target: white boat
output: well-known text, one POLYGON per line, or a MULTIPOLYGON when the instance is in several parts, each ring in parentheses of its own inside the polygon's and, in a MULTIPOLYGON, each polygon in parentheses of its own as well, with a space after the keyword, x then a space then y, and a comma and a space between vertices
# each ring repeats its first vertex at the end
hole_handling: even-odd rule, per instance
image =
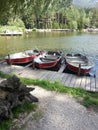
POLYGON ((92 68, 93 67, 93 63, 85 56, 81 54, 67 54, 65 57, 65 61, 67 62, 65 62, 67 66, 67 68, 73 72, 74 72, 80 75, 80 74, 84 74, 82 75, 87 74, 88 74, 92 68))

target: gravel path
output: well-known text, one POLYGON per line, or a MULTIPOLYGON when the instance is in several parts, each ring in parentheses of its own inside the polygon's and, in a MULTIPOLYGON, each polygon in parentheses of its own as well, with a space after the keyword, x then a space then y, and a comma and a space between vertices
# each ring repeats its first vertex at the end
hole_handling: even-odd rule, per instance
POLYGON ((35 89, 36 90, 32 91, 32 94, 39 98, 39 110, 41 114, 38 115, 38 120, 36 116, 36 120, 32 119, 30 119, 26 124, 26 128, 25 126, 24 130, 98 130, 98 113, 96 113, 93 111, 89 111, 83 106, 76 102, 76 100, 70 96, 66 94, 62 94, 54 92, 47 91, 41 88, 36 86, 36 88, 34 85, 35 89))

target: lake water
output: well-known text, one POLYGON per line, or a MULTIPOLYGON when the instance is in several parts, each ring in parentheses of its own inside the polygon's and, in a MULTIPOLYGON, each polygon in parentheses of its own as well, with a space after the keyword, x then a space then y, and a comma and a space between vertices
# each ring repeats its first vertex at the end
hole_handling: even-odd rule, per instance
POLYGON ((69 32, 47 32, 49 33, 43 32, 32 32, 34 33, 25 34, 22 36, 1 36, 0 39, 0 55, 1 57, 7 55, 7 54, 21 51, 29 49, 34 49, 47 50, 45 49, 60 50, 66 52, 64 53, 68 53, 72 52, 81 53, 86 55, 93 61, 94 65, 93 72, 96 69, 98 69, 98 34, 87 33, 83 33, 73 32, 75 33, 69 32))

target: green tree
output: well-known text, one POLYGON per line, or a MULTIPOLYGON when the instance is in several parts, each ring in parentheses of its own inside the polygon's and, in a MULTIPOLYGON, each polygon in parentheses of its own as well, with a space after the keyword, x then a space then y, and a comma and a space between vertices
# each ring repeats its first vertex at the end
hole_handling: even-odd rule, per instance
POLYGON ((80 17, 80 15, 79 10, 72 5, 68 7, 67 8, 65 11, 67 22, 68 29, 69 28, 77 29, 78 27, 78 21, 80 17))

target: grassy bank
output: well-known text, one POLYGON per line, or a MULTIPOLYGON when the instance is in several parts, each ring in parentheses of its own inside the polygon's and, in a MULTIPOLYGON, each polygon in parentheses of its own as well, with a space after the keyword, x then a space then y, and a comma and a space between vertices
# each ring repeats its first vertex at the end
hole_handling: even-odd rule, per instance
POLYGON ((40 86, 45 89, 51 91, 56 91, 62 93, 67 93, 78 99, 82 98, 81 104, 87 107, 91 107, 92 106, 95 110, 98 106, 98 92, 90 92, 85 90, 81 88, 71 88, 66 86, 66 87, 61 84, 62 83, 57 82, 51 83, 48 81, 34 80, 33 79, 21 78, 21 81, 25 84, 30 85, 34 84, 32 85, 36 85, 40 86))

